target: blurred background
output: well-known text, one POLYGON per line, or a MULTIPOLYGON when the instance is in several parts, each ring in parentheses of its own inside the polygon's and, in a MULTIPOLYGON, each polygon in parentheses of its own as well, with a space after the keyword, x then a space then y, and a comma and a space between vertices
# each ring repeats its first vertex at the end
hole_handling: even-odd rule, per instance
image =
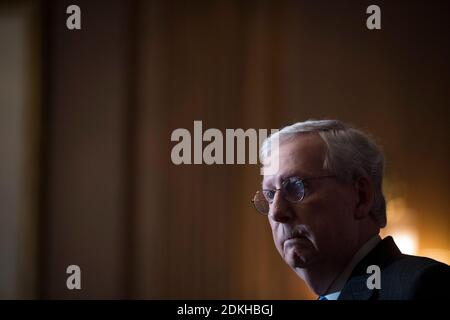
POLYGON ((22 0, 0 2, 0 298, 63 299, 164 299, 168 298, 251 299, 312 299, 316 298, 286 265, 275 250, 267 220, 255 212, 250 201, 261 180, 258 165, 174 165, 171 161, 171 132, 180 127, 193 132, 193 120, 203 120, 203 128, 240 128, 271 129, 307 119, 336 118, 353 124, 374 135, 386 154, 385 190, 388 201, 388 226, 382 233, 393 235, 403 252, 427 256, 450 264, 449 181, 449 87, 450 81, 449 2, 443 1, 220 1, 109 0, 105 1, 42 1, 22 0), (372 4, 380 5, 382 30, 371 31, 366 28, 366 8, 372 4), (80 265, 82 291, 66 289, 66 267, 73 264, 80 265), (66 8, 73 3, 81 8, 81 31, 66 29, 66 8))

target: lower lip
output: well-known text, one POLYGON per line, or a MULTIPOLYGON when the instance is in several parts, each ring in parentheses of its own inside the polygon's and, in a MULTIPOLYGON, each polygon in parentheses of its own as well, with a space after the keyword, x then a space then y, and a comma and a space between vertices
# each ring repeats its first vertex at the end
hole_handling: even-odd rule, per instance
POLYGON ((309 243, 309 240, 305 237, 295 237, 297 238, 292 238, 287 240, 284 242, 284 246, 296 243, 301 243, 305 242, 309 243))

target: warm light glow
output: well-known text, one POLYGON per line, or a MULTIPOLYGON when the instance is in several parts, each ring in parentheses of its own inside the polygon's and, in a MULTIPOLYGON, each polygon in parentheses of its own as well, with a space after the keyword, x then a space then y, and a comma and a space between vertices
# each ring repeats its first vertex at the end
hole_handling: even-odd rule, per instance
POLYGON ((419 250, 419 244, 417 230, 415 226, 414 219, 415 213, 413 209, 408 206, 405 199, 401 197, 396 197, 387 202, 388 224, 386 228, 381 232, 382 236, 391 235, 403 254, 417 255, 419 250))
POLYGON ((428 257, 447 264, 450 264, 450 250, 443 249, 439 248, 425 248, 420 251, 420 255, 428 257))
POLYGON ((394 232, 392 235, 397 245, 402 253, 407 254, 413 255, 417 255, 418 249, 418 243, 416 234, 414 232, 404 230, 406 231, 402 231, 394 232))

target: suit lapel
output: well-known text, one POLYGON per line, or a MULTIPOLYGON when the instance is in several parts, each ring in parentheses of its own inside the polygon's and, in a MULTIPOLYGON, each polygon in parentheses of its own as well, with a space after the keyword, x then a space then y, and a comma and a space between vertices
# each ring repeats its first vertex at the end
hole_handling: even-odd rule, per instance
POLYGON ((368 255, 362 259, 354 269, 349 279, 343 289, 338 299, 341 300, 362 300, 377 299, 379 295, 379 291, 375 289, 372 290, 367 287, 367 280, 370 274, 367 274, 367 267, 371 265, 378 265, 382 270, 394 260, 400 256, 401 256, 401 252, 395 244, 391 236, 384 238, 368 255))
POLYGON ((370 300, 377 290, 371 290, 367 288, 367 278, 370 276, 368 275, 364 276, 359 276, 351 278, 346 284, 344 288, 339 296, 339 300, 370 300))

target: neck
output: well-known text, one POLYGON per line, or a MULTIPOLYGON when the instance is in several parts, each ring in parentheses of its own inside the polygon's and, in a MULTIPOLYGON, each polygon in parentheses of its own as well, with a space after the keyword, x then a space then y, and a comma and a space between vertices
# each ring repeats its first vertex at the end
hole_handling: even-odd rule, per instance
POLYGON ((324 295, 328 294, 334 283, 346 266, 351 258, 352 257, 345 257, 345 258, 341 256, 340 260, 333 259, 333 261, 321 261, 314 265, 306 269, 297 268, 295 271, 306 283, 310 289, 314 291, 318 295, 324 295))
POLYGON ((377 244, 379 239, 378 233, 373 233, 362 237, 361 237, 353 249, 348 251, 347 254, 342 254, 331 258, 330 261, 321 261, 307 269, 296 269, 295 271, 317 295, 324 295, 341 290, 351 273, 353 269, 360 260, 377 244), (361 252, 363 248, 365 252, 361 252))

